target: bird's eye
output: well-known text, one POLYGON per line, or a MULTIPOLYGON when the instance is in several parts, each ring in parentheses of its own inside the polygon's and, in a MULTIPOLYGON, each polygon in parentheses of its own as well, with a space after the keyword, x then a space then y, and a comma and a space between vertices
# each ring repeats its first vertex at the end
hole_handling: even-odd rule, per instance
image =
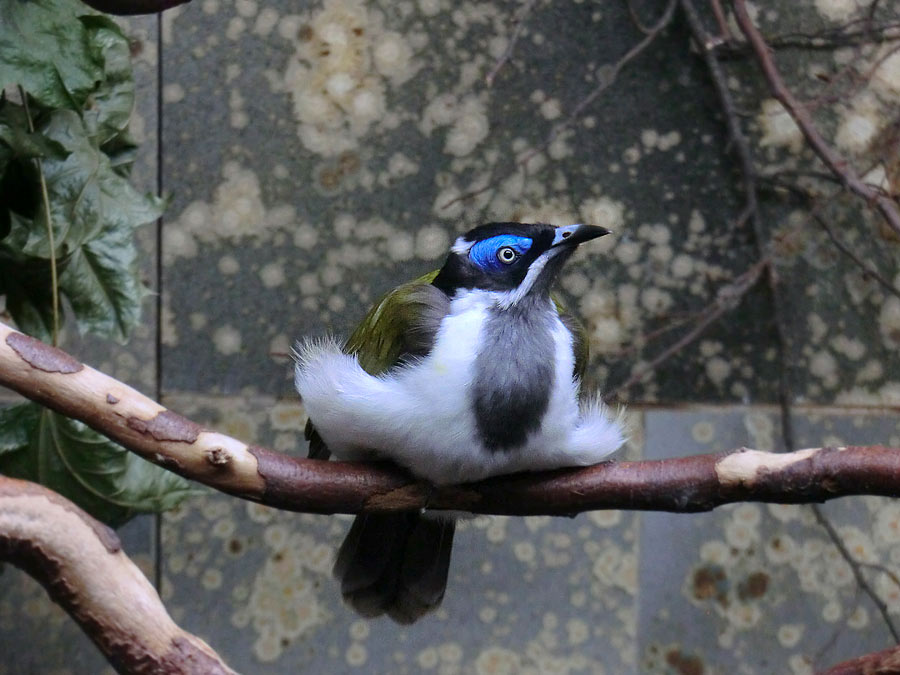
POLYGON ((497 259, 502 263, 508 265, 514 262, 518 256, 517 252, 511 246, 504 246, 499 249, 497 253, 497 259))

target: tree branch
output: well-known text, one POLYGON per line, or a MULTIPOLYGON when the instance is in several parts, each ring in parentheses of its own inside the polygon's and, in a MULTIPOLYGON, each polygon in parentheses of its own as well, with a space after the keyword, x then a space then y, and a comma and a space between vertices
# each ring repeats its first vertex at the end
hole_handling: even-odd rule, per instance
POLYGON ((797 124, 810 146, 819 157, 850 191, 861 197, 868 203, 875 205, 887 223, 896 233, 900 234, 900 214, 893 199, 875 190, 860 178, 849 162, 832 149, 818 131, 808 111, 794 96, 782 79, 772 58, 769 47, 749 16, 744 0, 734 0, 735 16, 738 24, 748 41, 771 89, 773 95, 785 108, 797 124))
POLYGON ((72 503, 52 491, 34 484, 0 476, 0 559, 21 568, 40 582, 53 600, 65 609, 99 648, 117 672, 138 675, 146 673, 225 674, 234 673, 205 642, 178 627, 169 616, 152 585, 122 550, 115 532, 92 518, 72 503))
POLYGON ((887 649, 869 654, 839 663, 823 671, 819 671, 818 675, 887 675, 900 672, 900 647, 892 647, 887 649))
POLYGON ((570 515, 584 511, 616 508, 681 512, 707 511, 726 503, 745 501, 806 503, 859 494, 900 496, 900 448, 873 446, 808 449, 782 455, 743 448, 729 452, 653 461, 610 462, 590 467, 503 476, 476 483, 432 489, 391 464, 328 462, 291 457, 211 431, 168 410, 125 384, 82 364, 63 351, 26 336, 0 323, 0 384, 59 412, 80 420, 153 463, 229 494, 285 510, 320 513, 390 512, 425 508, 511 515, 570 515))

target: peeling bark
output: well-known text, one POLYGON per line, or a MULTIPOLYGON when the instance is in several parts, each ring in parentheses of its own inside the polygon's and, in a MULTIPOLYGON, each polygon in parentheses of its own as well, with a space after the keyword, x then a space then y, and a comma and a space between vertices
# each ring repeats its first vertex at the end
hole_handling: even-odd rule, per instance
POLYGON ((178 627, 170 618, 151 584, 125 554, 114 531, 97 521, 60 495, 35 484, 0 476, 0 558, 22 569, 41 583, 55 602, 63 607, 81 627, 118 672, 140 675, 178 673, 228 674, 233 672, 204 641, 178 627))
POLYGON ((806 503, 859 494, 900 496, 900 449, 881 446, 807 449, 781 455, 742 448, 731 452, 652 461, 608 462, 591 467, 503 476, 472 484, 430 488, 391 464, 328 462, 288 456, 211 431, 167 409, 124 384, 78 362, 57 349, 49 348, 57 361, 79 365, 51 372, 34 365, 42 343, 31 341, 27 357, 10 345, 23 343, 19 334, 0 322, 0 383, 65 415, 80 420, 148 460, 188 478, 233 495, 285 510, 320 513, 392 512, 423 508, 509 515, 571 515, 582 511, 616 508, 678 512, 707 511, 723 504, 744 501, 806 503))

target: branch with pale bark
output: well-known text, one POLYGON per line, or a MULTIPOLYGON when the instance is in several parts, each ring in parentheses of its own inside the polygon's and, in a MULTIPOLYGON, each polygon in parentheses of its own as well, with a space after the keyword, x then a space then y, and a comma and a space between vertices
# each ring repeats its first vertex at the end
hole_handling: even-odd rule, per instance
POLYGON ((569 515, 590 510, 618 508, 678 512, 706 511, 727 503, 754 501, 781 503, 807 503, 858 494, 900 496, 900 449, 877 445, 806 449, 780 455, 743 448, 728 452, 670 459, 604 463, 591 467, 509 475, 469 484, 435 488, 421 483, 402 470, 386 463, 325 462, 286 455, 212 431, 167 409, 128 386, 77 361, 73 356, 0 324, 0 384, 67 416, 78 419, 153 463, 228 494, 286 510, 319 513, 389 512, 424 508, 515 515, 569 515))
POLYGON ((56 493, 35 484, 0 476, 0 559, 21 568, 43 585, 52 599, 70 614, 118 672, 133 674, 197 673, 226 675, 233 672, 204 641, 178 627, 169 616, 153 586, 123 551, 116 533, 56 493))

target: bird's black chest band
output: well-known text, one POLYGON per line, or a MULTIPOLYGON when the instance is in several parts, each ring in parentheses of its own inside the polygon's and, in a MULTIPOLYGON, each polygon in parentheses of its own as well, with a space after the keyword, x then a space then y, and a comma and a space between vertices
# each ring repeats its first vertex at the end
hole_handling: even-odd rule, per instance
POLYGON ((529 435, 540 427, 548 407, 554 379, 555 353, 550 310, 538 309, 518 309, 492 311, 484 324, 480 348, 475 363, 476 374, 473 392, 473 404, 477 428, 485 447, 493 451, 513 451, 525 443, 529 435))

